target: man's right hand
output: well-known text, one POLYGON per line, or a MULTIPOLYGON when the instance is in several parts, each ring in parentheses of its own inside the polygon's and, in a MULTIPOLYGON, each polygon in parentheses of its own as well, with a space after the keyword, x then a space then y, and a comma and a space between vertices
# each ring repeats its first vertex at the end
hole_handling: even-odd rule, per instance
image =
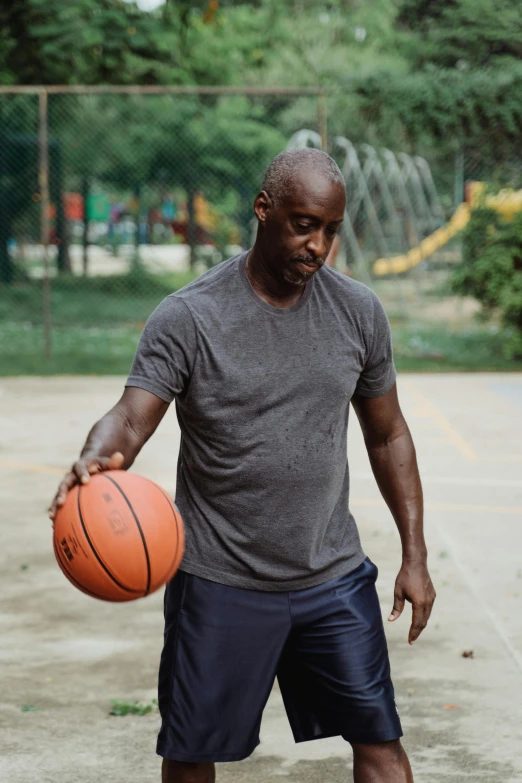
POLYGON ((118 470, 122 468, 124 463, 124 456, 119 452, 115 452, 109 457, 92 457, 80 458, 72 467, 70 472, 66 474, 59 486, 57 492, 49 509, 49 517, 54 521, 58 509, 64 504, 67 494, 74 485, 88 483, 91 475, 108 470, 118 470))

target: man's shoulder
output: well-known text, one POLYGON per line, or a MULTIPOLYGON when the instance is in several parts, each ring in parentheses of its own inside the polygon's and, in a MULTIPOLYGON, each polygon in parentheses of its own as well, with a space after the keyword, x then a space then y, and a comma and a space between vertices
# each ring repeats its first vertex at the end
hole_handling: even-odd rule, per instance
POLYGON ((347 275, 342 273, 331 267, 324 265, 317 276, 320 283, 326 293, 334 296, 340 296, 344 302, 350 302, 351 305, 358 304, 365 308, 367 306, 372 307, 375 295, 371 288, 361 282, 354 279, 347 275))
POLYGON ((242 253, 221 262, 204 273, 195 280, 188 284, 171 296, 181 299, 189 306, 203 300, 208 298, 215 299, 221 289, 224 293, 230 289, 230 283, 237 273, 239 262, 243 254, 242 253))

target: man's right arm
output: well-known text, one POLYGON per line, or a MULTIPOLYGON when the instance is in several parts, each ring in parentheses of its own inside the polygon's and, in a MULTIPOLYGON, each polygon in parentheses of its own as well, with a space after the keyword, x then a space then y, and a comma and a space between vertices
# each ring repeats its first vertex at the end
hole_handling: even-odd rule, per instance
POLYGON ((75 484, 88 482, 90 475, 106 470, 119 469, 126 469, 130 467, 143 446, 155 431, 170 404, 153 394, 138 387, 127 387, 118 403, 94 425, 89 434, 78 461, 74 463, 70 471, 61 482, 49 511, 49 516, 54 520, 58 508, 63 505, 68 492, 75 484))

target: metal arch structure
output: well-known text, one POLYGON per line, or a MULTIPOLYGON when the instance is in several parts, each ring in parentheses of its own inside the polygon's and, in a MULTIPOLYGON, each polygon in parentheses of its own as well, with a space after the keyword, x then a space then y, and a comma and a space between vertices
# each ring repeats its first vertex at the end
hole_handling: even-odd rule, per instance
POLYGON ((299 149, 309 147, 320 149, 322 148, 322 143, 320 134, 315 131, 308 129, 301 129, 292 135, 287 144, 287 149, 299 149))
POLYGON ((445 217, 444 210, 440 201, 429 163, 423 158, 419 156, 414 156, 413 160, 419 174, 431 212, 438 224, 442 223, 445 217))
POLYGON ((375 242, 378 255, 389 257, 390 248, 372 197, 366 176, 354 146, 346 137, 335 137, 333 151, 341 160, 340 167, 345 180, 347 191, 347 202, 345 220, 343 224, 343 233, 350 236, 350 250, 355 250, 355 262, 367 280, 371 279, 367 256, 360 246, 370 239, 375 242), (366 228, 370 229, 371 234, 369 239, 366 228))
POLYGON ((384 171, 381 159, 375 149, 367 144, 362 144, 359 149, 365 158, 362 168, 362 172, 371 190, 378 194, 379 201, 377 212, 383 215, 383 221, 385 232, 389 239, 390 249, 394 252, 401 252, 406 248, 407 242, 402 223, 399 217, 384 171), (391 228, 391 232, 385 231, 388 224, 391 228))
POLYGON ((402 172, 405 185, 409 193, 411 199, 412 205, 418 220, 419 232, 421 236, 433 232, 437 226, 437 221, 435 217, 432 213, 426 196, 419 171, 413 159, 405 153, 398 153, 397 157, 402 172))

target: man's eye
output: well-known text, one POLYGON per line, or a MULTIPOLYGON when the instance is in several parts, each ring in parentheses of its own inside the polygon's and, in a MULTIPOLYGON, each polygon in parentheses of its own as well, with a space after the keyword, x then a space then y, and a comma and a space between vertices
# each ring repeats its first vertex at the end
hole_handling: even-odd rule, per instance
POLYGON ((328 235, 333 237, 334 236, 337 234, 339 229, 337 228, 328 228, 327 231, 328 235))
POLYGON ((304 231, 308 231, 313 227, 309 224, 301 223, 297 223, 296 226, 299 230, 304 231))

